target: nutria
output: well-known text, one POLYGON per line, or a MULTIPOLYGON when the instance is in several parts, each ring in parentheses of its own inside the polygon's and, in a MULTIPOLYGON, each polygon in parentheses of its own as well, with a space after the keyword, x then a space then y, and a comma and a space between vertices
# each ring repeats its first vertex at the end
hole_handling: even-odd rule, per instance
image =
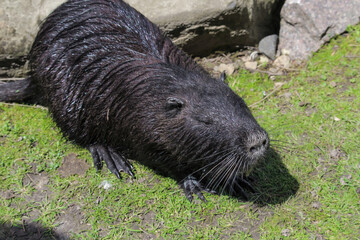
POLYGON ((123 171, 134 176, 132 166, 126 158, 132 158, 162 174, 176 179, 184 190, 186 196, 191 201, 194 193, 205 202, 202 190, 217 191, 226 189, 235 194, 246 195, 241 186, 251 187, 244 177, 265 154, 269 146, 269 140, 267 134, 258 124, 243 100, 230 89, 224 82, 213 78, 190 57, 172 43, 157 27, 141 14, 121 0, 69 0, 57 8, 43 23, 33 45, 29 55, 31 74, 24 82, 27 87, 11 92, 12 83, 2 85, 3 101, 16 101, 31 97, 31 93, 42 98, 38 100, 47 106, 54 120, 66 137, 91 152, 96 168, 100 169, 104 160, 111 172, 120 177, 119 172, 123 171))

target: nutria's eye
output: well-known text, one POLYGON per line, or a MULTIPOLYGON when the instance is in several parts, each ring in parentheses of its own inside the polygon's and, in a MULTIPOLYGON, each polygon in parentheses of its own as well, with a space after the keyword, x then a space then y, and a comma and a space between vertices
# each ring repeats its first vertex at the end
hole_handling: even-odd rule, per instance
POLYGON ((172 97, 168 97, 170 98, 167 98, 166 107, 167 110, 171 110, 175 109, 179 110, 180 109, 184 106, 184 102, 181 100, 177 98, 172 97))

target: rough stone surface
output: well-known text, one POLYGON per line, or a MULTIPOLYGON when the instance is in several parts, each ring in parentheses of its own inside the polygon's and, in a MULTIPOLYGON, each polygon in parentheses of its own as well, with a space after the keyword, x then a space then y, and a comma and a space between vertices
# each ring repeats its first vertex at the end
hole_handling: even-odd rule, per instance
POLYGON ((343 0, 339 1, 327 0, 287 0, 284 5, 281 11, 281 25, 279 37, 279 44, 278 48, 281 52, 284 50, 288 51, 289 56, 293 59, 305 59, 320 48, 322 44, 330 40, 330 38, 345 31, 347 26, 357 24, 360 18, 360 0, 343 0))
POLYGON ((276 53, 278 41, 278 36, 277 34, 273 34, 268 36, 267 36, 264 38, 259 42, 259 46, 258 48, 260 52, 264 54, 271 59, 274 60, 276 56, 276 53))
POLYGON ((259 59, 260 63, 265 64, 266 64, 270 61, 269 60, 266 56, 260 56, 260 61, 259 59))
MULTIPOLYGON (((255 45, 263 37, 276 31, 278 27, 273 19, 279 18, 280 7, 285 0, 220 0, 216 1, 210 0, 197 1, 189 0, 124 0, 141 12, 152 21, 159 25, 170 38, 187 52, 194 55, 204 56, 215 50, 222 49, 229 49, 238 47, 255 45)), ((1 71, 12 69, 25 63, 22 57, 27 55, 42 20, 52 11, 65 0, 1 0, 0 6, 0 78, 6 73, 1 71)), ((15 76, 22 73, 13 72, 7 75, 15 76)))
POLYGON ((39 25, 44 18, 63 1, 65 0, 2 0, 0 2, 0 77, 15 77, 25 75, 27 69, 25 57, 29 51, 34 38, 35 38, 39 25))
POLYGON ((6 55, 10 59, 9 55, 16 57, 26 55, 30 49, 32 42, 35 37, 38 30, 38 27, 42 20, 54 9, 65 0, 2 0, 0 4, 0 55, 6 55))
POLYGON ((280 68, 288 69, 290 66, 290 57, 287 55, 282 55, 275 59, 275 61, 273 63, 274 66, 280 68))
POLYGON ((257 62, 249 61, 250 62, 245 62, 245 68, 251 70, 256 70, 257 66, 257 62))
POLYGON ((270 34, 276 32, 276 17, 284 1, 282 0, 217 0, 219 1, 207 0, 198 1, 190 0, 161 0, 149 2, 142 0, 126 0, 133 6, 150 19, 156 23, 172 38, 174 42, 188 52, 194 55, 204 56, 217 49, 229 49, 241 46, 251 46, 257 44, 261 38, 270 34))
POLYGON ((221 73, 225 71, 226 75, 232 75, 234 73, 235 69, 235 68, 234 64, 227 64, 221 63, 220 65, 215 67, 214 70, 215 71, 219 73, 221 73))

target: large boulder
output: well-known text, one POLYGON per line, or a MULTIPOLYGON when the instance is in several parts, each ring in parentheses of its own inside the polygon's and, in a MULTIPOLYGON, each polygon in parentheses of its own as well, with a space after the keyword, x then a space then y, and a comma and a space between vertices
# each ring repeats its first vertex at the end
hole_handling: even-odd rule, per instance
MULTIPOLYGON (((285 0, 204 0, 200 1, 188 0, 124 0, 141 12, 160 27, 172 40, 190 54, 201 56, 208 54, 215 50, 222 49, 233 49, 238 47, 254 45, 263 37, 276 32, 280 9, 285 0)), ((65 0, 2 0, 0 6, 0 77, 6 67, 22 64, 20 58, 28 53, 41 21, 52 11, 65 0)))
POLYGON ((0 10, 0 54, 3 54, 17 56, 25 55, 30 50, 31 44, 38 30, 38 27, 42 20, 57 6, 65 0, 50 0, 46 1, 38 0, 2 0, 0 10))
POLYGON ((203 56, 208 54, 215 50, 222 49, 232 50, 244 46, 254 46, 265 36, 274 33, 278 30, 279 13, 284 0, 204 0, 200 1, 188 0, 159 0, 150 2, 142 0, 126 0, 133 6, 150 19, 159 25, 162 29, 173 41, 187 52, 194 55, 203 56))
POLYGON ((329 41, 332 37, 345 31, 348 25, 356 25, 360 20, 360 0, 343 0, 339 1, 331 0, 287 0, 284 5, 281 11, 281 19, 278 51, 285 52, 293 59, 306 59, 313 52, 318 50, 325 42, 329 41))
POLYGON ((27 69, 22 67, 25 62, 24 56, 26 56, 37 33, 39 25, 44 18, 64 0, 2 0, 0 3, 0 76, 23 76, 27 69))

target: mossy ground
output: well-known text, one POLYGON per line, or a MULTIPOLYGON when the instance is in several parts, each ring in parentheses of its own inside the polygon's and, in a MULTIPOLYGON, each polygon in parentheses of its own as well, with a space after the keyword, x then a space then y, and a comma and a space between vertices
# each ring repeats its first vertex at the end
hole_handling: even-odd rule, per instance
POLYGON ((5 236, 10 239, 15 235, 32 236, 39 234, 45 239, 64 234, 74 239, 148 239, 152 238, 177 239, 338 239, 360 239, 360 233, 360 38, 360 26, 349 27, 349 33, 334 39, 297 70, 286 76, 279 76, 273 81, 265 74, 242 71, 229 79, 231 87, 247 101, 259 122, 270 134, 272 141, 272 150, 268 157, 252 174, 256 191, 247 203, 225 195, 206 195, 208 203, 188 202, 174 180, 156 175, 150 170, 134 162, 137 178, 133 180, 126 176, 120 181, 106 170, 98 174, 92 166, 92 161, 89 153, 67 141, 61 135, 46 110, 25 106, 0 104, 0 238, 5 236), (99 187, 105 180, 112 185, 109 190, 99 187), (76 168, 78 164, 84 167, 76 168))

